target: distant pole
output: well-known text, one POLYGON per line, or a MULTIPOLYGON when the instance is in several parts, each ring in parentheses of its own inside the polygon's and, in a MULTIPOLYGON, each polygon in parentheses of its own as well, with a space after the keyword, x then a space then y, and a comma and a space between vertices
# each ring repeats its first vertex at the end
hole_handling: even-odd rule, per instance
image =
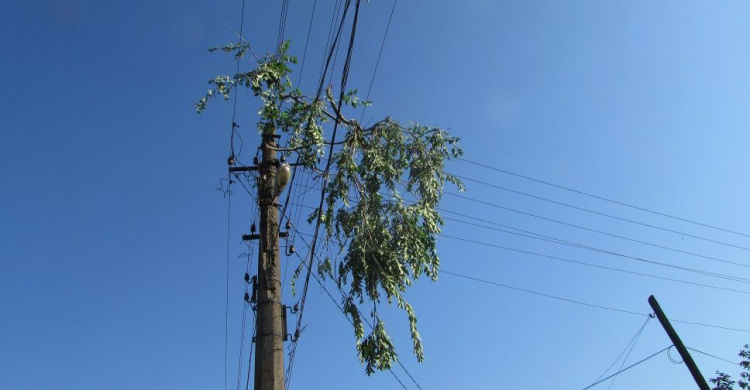
POLYGON ((690 371, 696 383, 701 390, 711 390, 705 379, 700 372, 696 364, 669 321, 659 305, 655 297, 652 295, 647 299, 656 316, 679 353, 683 361, 690 371))
POLYGON ((278 162, 276 158, 275 131, 265 130, 262 139, 262 160, 259 167, 258 194, 260 213, 258 267, 256 337, 254 390, 284 390, 283 316, 281 300, 280 262, 279 247, 279 215, 278 206, 275 202, 276 183, 278 162))

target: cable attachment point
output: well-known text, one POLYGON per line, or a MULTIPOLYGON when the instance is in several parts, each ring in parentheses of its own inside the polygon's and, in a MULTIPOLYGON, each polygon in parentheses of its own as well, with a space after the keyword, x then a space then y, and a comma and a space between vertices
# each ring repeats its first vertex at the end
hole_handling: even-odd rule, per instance
POLYGON ((227 162, 229 166, 231 166, 235 164, 235 160, 234 155, 230 155, 228 158, 227 162))
POLYGON ((294 335, 289 334, 287 330, 287 310, 290 310, 292 314, 297 314, 297 304, 293 308, 286 305, 282 305, 282 332, 284 341, 289 341, 296 342, 299 335, 299 331, 297 330, 294 335))
POLYGON ((249 273, 245 273, 244 278, 245 282, 249 284, 251 279, 250 280, 250 276, 249 273))
POLYGON ((256 224, 254 223, 252 224, 250 229, 252 234, 254 234, 256 231, 256 224))

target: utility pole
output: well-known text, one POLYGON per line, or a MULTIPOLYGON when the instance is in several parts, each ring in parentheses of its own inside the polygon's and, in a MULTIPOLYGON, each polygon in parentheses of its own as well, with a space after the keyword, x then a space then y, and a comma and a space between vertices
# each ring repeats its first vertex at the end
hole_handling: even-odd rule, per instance
POLYGON ((279 216, 278 205, 275 201, 276 193, 276 181, 279 163, 276 158, 276 136, 273 129, 265 129, 262 138, 262 159, 259 166, 258 195, 260 214, 257 285, 255 355, 255 367, 254 390, 284 390, 284 360, 283 341, 285 336, 283 330, 284 309, 281 302, 280 260, 279 249, 279 216))
POLYGON ((688 368, 700 390, 710 390, 710 389, 705 379, 700 372, 696 364, 664 313, 653 295, 648 298, 648 301, 656 316, 679 353, 684 362, 688 368))

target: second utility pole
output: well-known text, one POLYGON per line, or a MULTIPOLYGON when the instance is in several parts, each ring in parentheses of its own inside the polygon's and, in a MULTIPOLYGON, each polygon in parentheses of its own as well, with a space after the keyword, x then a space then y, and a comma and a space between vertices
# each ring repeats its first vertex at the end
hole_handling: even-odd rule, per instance
POLYGON ((278 165, 276 154, 275 133, 273 129, 265 129, 262 138, 262 159, 259 164, 258 195, 260 214, 257 285, 255 367, 254 390, 283 390, 284 386, 283 315, 281 296, 279 241, 279 223, 278 206, 275 202, 278 165))
POLYGON ((648 301, 658 319, 675 347, 681 356, 684 362, 688 368, 700 390, 711 390, 688 351, 666 316, 662 310, 655 297, 652 294, 648 299, 648 301))

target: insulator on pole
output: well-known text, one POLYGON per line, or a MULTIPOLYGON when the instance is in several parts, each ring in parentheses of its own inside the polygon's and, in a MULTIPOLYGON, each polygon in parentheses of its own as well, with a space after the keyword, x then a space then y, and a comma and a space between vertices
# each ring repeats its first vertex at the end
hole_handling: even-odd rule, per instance
POLYGON ((277 171, 276 184, 275 190, 274 197, 277 197, 285 188, 290 180, 291 176, 291 168, 289 164, 284 162, 280 166, 277 171))

